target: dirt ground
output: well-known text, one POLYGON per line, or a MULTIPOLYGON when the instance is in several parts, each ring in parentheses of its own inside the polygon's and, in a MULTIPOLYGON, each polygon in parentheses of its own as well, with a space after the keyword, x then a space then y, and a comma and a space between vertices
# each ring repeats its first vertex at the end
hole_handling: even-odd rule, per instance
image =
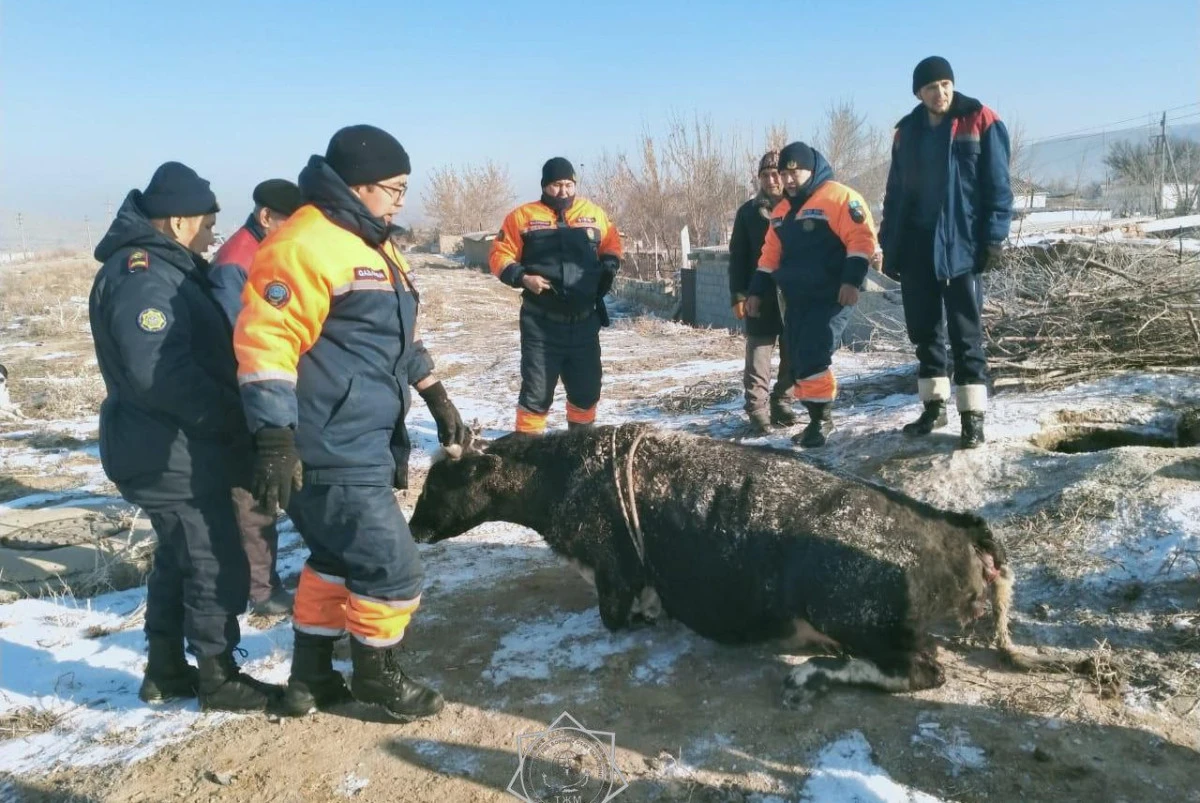
MULTIPOLYGON (((940 641, 949 681, 941 689, 906 696, 839 690, 800 712, 781 706, 783 674, 798 659, 761 648, 726 648, 704 641, 670 621, 622 636, 621 649, 606 650, 592 590, 534 540, 499 546, 484 533, 426 548, 429 588, 406 643, 408 667, 441 689, 449 704, 438 718, 406 725, 384 722, 357 708, 284 722, 257 716, 227 718, 139 763, 8 780, 26 801, 497 801, 515 798, 505 791, 518 767, 517 735, 545 729, 564 710, 589 729, 614 732, 618 767, 630 784, 618 800, 772 801, 797 799, 821 747, 851 731, 861 731, 873 749, 871 759, 897 782, 937 798, 970 801, 1200 801, 1197 705, 1131 707, 1124 695, 1103 695, 1094 678, 1006 671, 979 638, 947 634, 940 641), (490 672, 496 653, 526 650, 533 669, 515 678, 490 672), (491 564, 471 582, 439 583, 439 574, 491 564), (564 631, 540 663, 534 633, 553 632, 564 631)), ((508 422, 518 384, 515 295, 493 280, 431 258, 418 258, 425 335, 443 376, 467 419, 508 422)), ((725 436, 737 432, 739 399, 728 395, 736 370, 714 376, 710 361, 740 361, 742 340, 723 332, 688 330, 666 322, 633 318, 605 331, 606 371, 614 378, 600 414, 645 417, 651 409, 692 404, 669 394, 685 386, 717 403, 690 427, 725 436)), ((1174 665, 1181 675, 1200 671, 1200 645, 1152 638, 1117 647, 1122 661, 1150 659, 1174 665)), ((878 477, 937 468, 949 449, 942 438, 901 449, 893 461, 847 460, 878 477)), ((1040 633, 1034 608, 1042 600, 1018 591, 1017 643, 1029 643, 1040 633)), ((39 476, 0 476, 3 499, 62 484, 39 476)), ((90 355, 86 340, 75 334, 42 336, 43 348, 90 355)), ((1078 632, 1057 642, 1080 649, 1095 645, 1079 617, 1059 620, 1078 632)), ((1195 602, 1199 587, 1192 578, 1172 590, 1173 597, 1195 602)), ((37 366, 33 354, 14 361, 8 351, 0 359, 23 370, 37 366)), ((407 503, 414 501, 424 472, 418 459, 407 503)), ((865 785, 858 800, 884 800, 865 785)), ((432 431, 418 426, 415 434, 429 443, 432 431)), ((563 422, 561 398, 551 426, 563 422)))

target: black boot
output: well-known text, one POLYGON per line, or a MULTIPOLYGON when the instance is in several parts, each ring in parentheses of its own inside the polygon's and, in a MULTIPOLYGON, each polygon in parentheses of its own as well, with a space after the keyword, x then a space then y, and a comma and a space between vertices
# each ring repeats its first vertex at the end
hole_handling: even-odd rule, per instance
POLYGON ((157 704, 177 699, 188 699, 197 697, 198 675, 196 668, 187 663, 182 639, 150 637, 148 641, 148 661, 139 693, 139 699, 148 704, 157 704))
POLYGON ((199 658, 199 697, 201 710, 246 711, 264 711, 269 704, 280 697, 284 691, 282 687, 261 682, 241 673, 231 652, 218 656, 199 658))
POLYGON ((281 700, 273 708, 282 716, 301 716, 351 702, 353 698, 341 673, 333 669, 332 660, 336 637, 320 636, 294 631, 294 651, 288 684, 281 700))
POLYGON ((914 436, 921 436, 930 434, 933 430, 941 428, 947 425, 946 402, 942 400, 933 400, 924 402, 924 410, 917 420, 903 426, 902 430, 905 435, 914 436))
POLYGON ((766 410, 760 408, 747 413, 750 429, 753 435, 765 435, 769 433, 771 428, 771 419, 766 410))
POLYGON ((792 441, 804 448, 818 448, 825 445, 829 436, 835 429, 832 419, 832 402, 804 402, 804 406, 808 410, 810 417, 810 422, 800 434, 793 437, 792 441))
POLYGON ((984 423, 985 413, 976 411, 960 411, 961 427, 960 448, 969 449, 977 448, 985 443, 984 423))
POLYGON ((771 398, 770 407, 770 422, 776 426, 785 427, 790 427, 795 425, 798 419, 789 399, 786 397, 771 398))
POLYGON ((595 426, 593 422, 572 422, 568 421, 568 431, 591 429, 595 426))
POLYGON ((393 717, 401 721, 406 721, 434 715, 442 710, 444 703, 443 697, 435 690, 409 677, 400 666, 398 646, 377 648, 364 644, 357 639, 351 638, 351 649, 353 668, 351 687, 354 696, 359 702, 380 705, 393 717))

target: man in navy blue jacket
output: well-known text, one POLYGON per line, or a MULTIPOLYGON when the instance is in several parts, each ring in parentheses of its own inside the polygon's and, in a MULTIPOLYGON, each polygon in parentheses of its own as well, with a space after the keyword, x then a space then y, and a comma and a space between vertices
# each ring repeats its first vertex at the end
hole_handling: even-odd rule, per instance
POLYGON ((981 322, 982 288, 979 274, 997 266, 1010 228, 1013 198, 1010 186, 1010 145, 1007 130, 995 112, 978 101, 955 91, 953 71, 945 59, 934 56, 922 60, 914 70, 912 88, 922 103, 896 125, 879 238, 883 251, 884 273, 901 282, 908 335, 919 359, 918 390, 925 409, 919 418, 903 428, 907 435, 924 435, 947 424, 946 409, 950 388, 947 330, 952 354, 963 448, 973 448, 983 444, 988 377, 981 322))

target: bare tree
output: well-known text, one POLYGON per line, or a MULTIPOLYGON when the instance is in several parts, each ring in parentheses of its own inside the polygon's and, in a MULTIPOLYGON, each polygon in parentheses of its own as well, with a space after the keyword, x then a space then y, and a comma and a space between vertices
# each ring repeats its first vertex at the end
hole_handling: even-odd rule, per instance
POLYGON ((442 233, 459 234, 475 231, 498 229, 515 196, 507 167, 498 165, 490 160, 482 165, 468 165, 462 168, 450 166, 438 168, 432 171, 429 185, 422 196, 426 212, 442 233))
POLYGON ((677 116, 669 120, 666 150, 666 160, 670 168, 670 175, 677 183, 675 206, 690 230, 692 241, 698 245, 714 245, 724 241, 726 230, 731 226, 733 213, 744 199, 744 186, 739 176, 744 175, 736 163, 737 144, 729 141, 717 132, 710 118, 695 117, 690 123, 677 116))
POLYGON ((813 138, 813 145, 829 162, 837 178, 856 189, 874 209, 882 202, 890 157, 889 140, 886 132, 868 124, 866 115, 858 113, 852 101, 844 100, 830 105, 821 124, 813 138))

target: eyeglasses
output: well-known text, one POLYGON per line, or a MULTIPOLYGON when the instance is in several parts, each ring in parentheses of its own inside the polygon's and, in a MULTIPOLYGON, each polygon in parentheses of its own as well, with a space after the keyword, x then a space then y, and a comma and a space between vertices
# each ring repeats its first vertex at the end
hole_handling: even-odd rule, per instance
POLYGON ((408 187, 404 185, 398 187, 394 187, 379 183, 373 183, 372 185, 386 192, 391 199, 391 203, 398 204, 406 195, 408 187))

